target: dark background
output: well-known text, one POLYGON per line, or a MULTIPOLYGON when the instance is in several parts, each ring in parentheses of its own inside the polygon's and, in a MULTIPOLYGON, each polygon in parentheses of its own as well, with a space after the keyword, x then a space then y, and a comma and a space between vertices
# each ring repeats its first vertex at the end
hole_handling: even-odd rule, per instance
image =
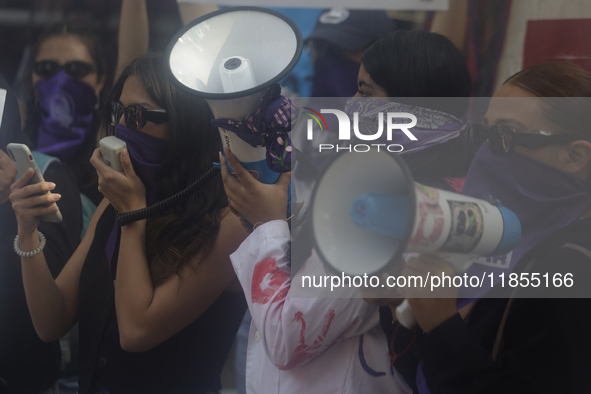
MULTIPOLYGON (((101 37, 107 48, 108 63, 111 68, 115 68, 118 29, 121 0, 0 0, 0 71, 10 83, 14 82, 19 72, 19 66, 26 50, 31 47, 41 32, 52 23, 63 21, 76 24, 81 24, 90 28, 101 37)), ((150 34, 150 48, 157 50, 164 49, 172 37, 182 26, 176 0, 147 0, 150 34)))

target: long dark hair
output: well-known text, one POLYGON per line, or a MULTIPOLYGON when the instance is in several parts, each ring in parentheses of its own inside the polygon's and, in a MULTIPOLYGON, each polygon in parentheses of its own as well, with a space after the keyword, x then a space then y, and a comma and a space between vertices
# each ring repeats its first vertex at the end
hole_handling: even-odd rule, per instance
MULTIPOLYGON (((466 62, 463 56, 450 40, 440 34, 417 30, 415 31, 396 31, 382 38, 369 47, 362 56, 362 63, 365 69, 374 81, 386 90, 388 97, 410 98, 447 97, 470 97, 471 81, 466 62)), ((446 100, 437 100, 440 107, 434 109, 451 114, 459 118, 463 116, 462 109, 456 106, 446 107, 446 100)))
MULTIPOLYGON (((210 169, 222 147, 219 132, 209 123, 212 115, 206 102, 181 90, 166 77, 163 57, 154 53, 149 53, 129 63, 115 83, 109 97, 109 102, 119 100, 126 80, 133 76, 141 83, 152 100, 168 112, 171 133, 168 147, 163 164, 157 175, 157 184, 161 197, 166 198, 184 189, 210 169)), ((157 285, 173 274, 179 273, 181 268, 197 256, 201 258, 207 256, 217 236, 221 219, 221 210, 228 204, 219 175, 188 199, 172 208, 164 214, 148 220, 146 231, 147 255, 153 282, 157 285)), ((105 110, 103 123, 109 125, 110 114, 105 110)), ((107 134, 114 134, 114 127, 108 125, 107 134)))
MULTIPOLYGON (((396 31, 377 41, 366 50, 362 57, 362 64, 374 82, 384 88, 388 95, 403 103, 421 106, 447 113, 461 119, 466 113, 469 107, 469 98, 471 90, 471 79, 464 57, 449 39, 439 34, 425 31, 396 31), (460 98, 455 100, 428 99, 449 97, 460 98)), ((417 181, 440 187, 444 185, 438 181, 440 177, 461 177, 466 175, 472 158, 463 138, 456 138, 446 143, 437 145, 403 157, 417 181)))

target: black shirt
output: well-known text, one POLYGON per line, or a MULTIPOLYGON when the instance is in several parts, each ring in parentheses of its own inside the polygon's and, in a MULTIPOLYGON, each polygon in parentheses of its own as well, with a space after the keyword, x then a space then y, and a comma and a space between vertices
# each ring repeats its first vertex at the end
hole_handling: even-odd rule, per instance
MULTIPOLYGON (((93 243, 81 273, 79 315, 80 341, 79 394, 96 394, 105 386, 112 394, 128 393, 147 394, 153 393, 196 394, 219 390, 221 386, 220 374, 245 311, 246 303, 243 293, 224 292, 200 317, 172 337, 150 350, 138 353, 126 352, 121 348, 114 299, 114 285, 105 250, 106 245, 116 220, 116 215, 112 206, 108 206, 98 222, 93 243)), ((113 255, 118 256, 118 244, 113 255)))
MULTIPOLYGON (((17 232, 17 222, 10 201, 0 205, 0 376, 7 384, 0 383, 0 393, 37 393, 48 388, 58 379, 61 362, 61 353, 58 341, 47 343, 40 340, 34 329, 26 301, 21 270, 21 258, 13 251, 13 242, 17 232)), ((40 221, 39 229, 46 237, 47 243, 43 252, 49 268, 55 279, 79 244, 82 225, 80 197, 73 174, 63 165, 54 161, 43 174, 45 179, 56 184, 55 192, 63 195, 58 203, 64 220, 59 224, 40 221)))
MULTIPOLYGON (((562 247, 568 242, 591 250, 591 218, 578 221, 548 237, 522 257, 513 272, 521 272, 532 259, 537 259, 530 272, 549 273, 573 274, 574 286, 567 289, 563 285, 559 294, 555 287, 546 288, 542 286, 518 292, 516 297, 586 297, 582 298, 515 298, 510 308, 502 338, 502 345, 496 362, 492 357, 492 349, 508 302, 508 298, 484 298, 477 301, 469 315, 467 323, 457 314, 437 327, 428 334, 423 334, 420 328, 415 328, 416 338, 410 350, 396 360, 395 367, 416 392, 416 375, 418 363, 422 364, 424 376, 432 394, 455 393, 591 393, 591 315, 591 260, 578 250, 562 247)), ((392 316, 388 309, 381 309, 382 326, 390 339, 397 323, 391 323, 392 316)), ((399 326, 395 346, 398 352, 412 339, 412 332, 399 326), (399 343, 398 334, 402 333, 399 343)))

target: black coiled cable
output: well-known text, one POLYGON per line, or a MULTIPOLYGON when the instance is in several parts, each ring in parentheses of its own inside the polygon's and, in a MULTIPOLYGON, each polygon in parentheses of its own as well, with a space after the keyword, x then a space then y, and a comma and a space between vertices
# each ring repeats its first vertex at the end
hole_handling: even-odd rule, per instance
POLYGON ((146 219, 147 218, 158 214, 175 204, 186 199, 192 194, 197 191, 214 178, 220 170, 215 167, 213 167, 188 187, 176 194, 151 206, 135 211, 120 214, 117 219, 118 225, 122 227, 137 221, 146 219))

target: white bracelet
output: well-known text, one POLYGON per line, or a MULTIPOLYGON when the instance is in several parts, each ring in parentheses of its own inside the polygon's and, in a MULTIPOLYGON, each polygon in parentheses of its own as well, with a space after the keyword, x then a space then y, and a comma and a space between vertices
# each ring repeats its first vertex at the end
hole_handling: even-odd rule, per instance
POLYGON ((23 251, 20 247, 19 237, 17 234, 14 241, 14 252, 21 257, 32 257, 40 253, 44 248, 46 244, 46 239, 44 235, 39 231, 38 232, 38 233, 40 244, 35 250, 27 252, 23 251))

